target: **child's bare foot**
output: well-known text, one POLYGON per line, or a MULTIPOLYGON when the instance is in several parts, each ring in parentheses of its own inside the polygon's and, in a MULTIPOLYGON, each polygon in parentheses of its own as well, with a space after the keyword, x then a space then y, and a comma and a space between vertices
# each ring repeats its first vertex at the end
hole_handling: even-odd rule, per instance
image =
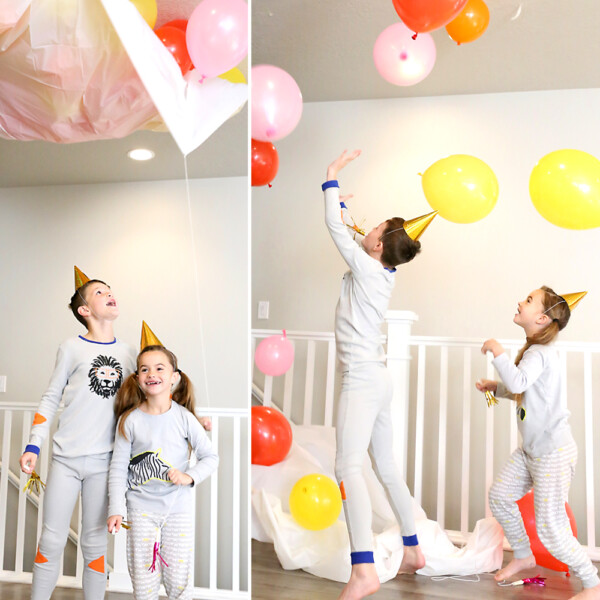
POLYGON ((403 558, 397 574, 399 575, 404 574, 413 574, 418 570, 425 566, 425 559, 419 545, 415 546, 405 546, 404 551, 403 558))
POLYGON ((380 584, 375 567, 374 563, 362 563, 353 565, 350 579, 344 588, 338 600, 359 600, 376 592, 379 588, 380 584))
POLYGON ((532 555, 524 558, 515 558, 505 567, 501 569, 495 574, 494 579, 497 581, 502 581, 511 577, 517 573, 523 570, 535 567, 536 563, 534 556, 532 555))
POLYGON ((591 588, 587 588, 578 594, 572 597, 571 600, 596 600, 600 599, 600 585, 591 588))

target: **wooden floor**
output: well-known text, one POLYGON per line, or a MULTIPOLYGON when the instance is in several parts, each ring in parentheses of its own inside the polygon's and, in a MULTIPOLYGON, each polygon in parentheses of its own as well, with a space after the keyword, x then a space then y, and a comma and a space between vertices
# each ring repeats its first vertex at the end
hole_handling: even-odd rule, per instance
MULTIPOLYGON (((30 600, 31 594, 31 585, 7 583, 0 582, 0 600, 30 600)), ((52 595, 52 600, 83 600, 83 593, 81 590, 66 588, 61 588, 57 587, 52 595)), ((105 600, 133 600, 132 594, 124 594, 112 592, 105 595, 105 600)))
MULTIPOLYGON (((546 587, 532 586, 499 587, 491 574, 480 575, 481 581, 477 583, 470 583, 448 580, 437 582, 427 577, 403 575, 382 585, 378 593, 371 597, 375 600, 419 600, 428 599, 493 600, 497 599, 508 600, 516 599, 523 600, 567 600, 582 589, 580 581, 573 577, 567 578, 564 574, 537 567, 530 571, 524 572, 523 577, 533 577, 539 573, 546 578, 546 587)), ((274 552, 272 544, 262 543, 252 540, 252 600, 336 600, 343 588, 343 584, 315 577, 301 570, 287 571, 282 569, 274 552)), ((505 563, 513 556, 505 553, 505 563)))

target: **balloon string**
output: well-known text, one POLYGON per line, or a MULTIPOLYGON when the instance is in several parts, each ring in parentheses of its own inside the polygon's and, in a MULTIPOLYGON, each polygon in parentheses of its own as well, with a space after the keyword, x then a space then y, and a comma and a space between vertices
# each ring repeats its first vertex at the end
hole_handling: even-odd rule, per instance
POLYGON ((206 405, 210 407, 210 402, 207 377, 206 357, 203 330, 203 325, 200 295, 200 290, 197 259, 197 252, 194 233, 192 209, 190 195, 187 161, 187 155, 184 155, 184 163, 186 191, 188 214, 192 249, 194 277, 197 307, 200 330, 200 343, 204 384, 206 401, 206 405))

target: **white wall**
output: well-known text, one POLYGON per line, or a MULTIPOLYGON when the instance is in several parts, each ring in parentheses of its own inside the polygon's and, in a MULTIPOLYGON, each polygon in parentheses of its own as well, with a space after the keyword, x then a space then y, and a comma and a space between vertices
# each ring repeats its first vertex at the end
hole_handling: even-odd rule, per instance
POLYGON ((172 181, 95 185, 0 189, 0 220, 2 224, 0 276, 2 291, 0 298, 0 374, 8 375, 7 392, 1 399, 11 401, 37 401, 52 372, 57 345, 66 337, 86 333, 66 307, 74 290, 73 269, 74 263, 89 276, 105 280, 114 291, 122 312, 114 327, 117 337, 139 347, 141 322, 144 318, 163 343, 177 354, 181 369, 188 373, 195 384, 199 406, 247 407, 247 291, 249 286, 246 178, 190 180, 193 227, 197 250, 200 305, 196 300, 191 232, 184 181, 172 181), (204 392, 200 319, 203 324, 209 398, 204 392))
MULTIPOLYGON (((49 381, 59 343, 65 338, 86 332, 66 307, 74 290, 73 269, 74 263, 90 277, 101 278, 111 286, 122 309, 114 328, 118 338, 139 347, 142 318, 147 322, 163 343, 177 354, 180 366, 195 384, 198 407, 245 408, 248 404, 248 372, 249 222, 246 178, 190 180, 191 214, 190 218, 184 181, 161 181, 121 184, 11 188, 0 189, 0 257, 0 375, 7 375, 7 392, 0 395, 0 401, 37 402, 49 381), (191 230, 195 237, 200 295, 197 303, 191 230), (206 363, 207 398, 202 360, 204 352, 206 363), (201 320, 204 332, 204 348, 201 343, 201 320)), ((230 539, 232 516, 222 511, 219 535, 230 539)), ((221 440, 225 453, 222 464, 230 463, 230 431, 224 424, 221 440)), ((240 584, 247 587, 247 549, 242 547, 240 584)), ((228 563, 220 563, 219 578, 226 585, 232 579, 228 563)), ((242 515, 236 515, 242 531, 247 531, 247 502, 242 498, 242 515)), ((16 471, 16 460, 22 448, 12 448, 11 467, 16 471)), ((246 448, 247 437, 244 431, 241 448, 246 448)), ((232 486, 222 476, 220 486, 232 486)), ((243 482, 242 492, 247 499, 247 490, 243 482)), ((20 424, 15 431, 20 436, 20 424)))
POLYGON ((414 334, 480 337, 522 337, 522 331, 511 323, 517 301, 544 283, 560 293, 589 290, 560 339, 593 341, 599 338, 600 316, 596 308, 600 293, 600 273, 594 264, 600 240, 600 230, 568 231, 550 224, 537 213, 529 199, 528 182, 533 165, 544 155, 560 148, 576 148, 600 156, 598 137, 600 89, 306 104, 298 129, 277 144, 281 166, 272 188, 253 188, 252 215, 253 288, 252 327, 298 330, 331 330, 341 277, 345 269, 324 226, 321 186, 328 164, 345 148, 362 148, 363 155, 339 174, 342 192, 356 195, 349 205, 355 220, 366 218, 368 227, 392 216, 414 217, 429 211, 418 174, 439 159, 458 153, 471 154, 487 162, 497 175, 501 192, 496 206, 488 217, 472 225, 457 225, 437 217, 422 239, 423 251, 411 264, 400 267, 390 309, 413 309, 421 318, 414 328, 414 334), (256 318, 257 300, 270 300, 271 318, 265 322, 256 318))

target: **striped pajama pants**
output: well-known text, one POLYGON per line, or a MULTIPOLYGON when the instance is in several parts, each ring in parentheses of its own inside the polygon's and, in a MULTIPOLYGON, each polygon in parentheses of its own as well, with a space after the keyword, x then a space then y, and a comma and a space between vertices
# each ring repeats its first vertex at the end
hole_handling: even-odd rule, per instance
POLYGON ((127 554, 128 568, 132 582, 134 600, 154 600, 158 599, 160 585, 163 581, 169 599, 190 600, 192 596, 193 565, 192 561, 194 541, 194 534, 191 515, 184 513, 169 514, 166 518, 162 515, 158 515, 135 510, 128 512, 128 521, 130 528, 127 532, 127 554), (153 548, 160 530, 160 553, 168 566, 163 565, 157 557, 155 572, 149 571, 153 561, 153 548))
POLYGON ((569 489, 577 460, 577 446, 573 443, 540 457, 530 457, 520 448, 516 449, 499 474, 489 491, 489 505, 494 516, 501 525, 514 553, 514 558, 526 558, 532 554, 526 530, 516 501, 522 497, 533 487, 534 493, 536 530, 541 542, 552 556, 569 566, 570 570, 582 580, 584 587, 589 588, 600 584, 596 569, 584 550, 573 535, 565 508, 569 489))

